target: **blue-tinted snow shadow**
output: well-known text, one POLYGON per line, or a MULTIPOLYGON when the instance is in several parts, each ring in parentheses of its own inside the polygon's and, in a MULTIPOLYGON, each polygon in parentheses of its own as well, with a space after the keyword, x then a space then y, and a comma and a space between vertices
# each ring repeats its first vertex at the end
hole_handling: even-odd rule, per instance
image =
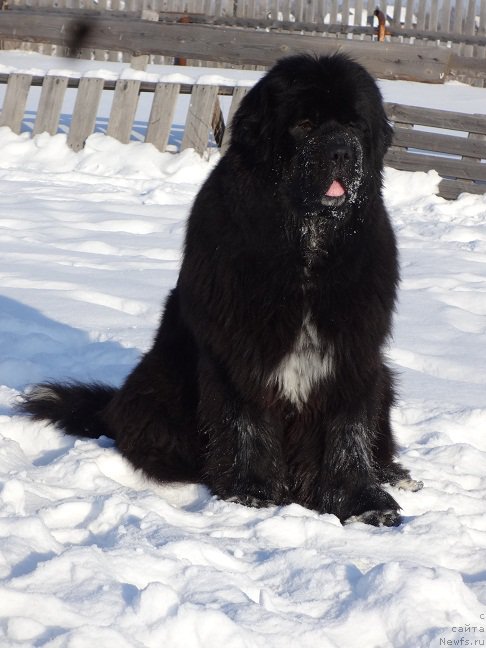
MULTIPOLYGON (((168 142, 168 145, 180 151, 184 130, 184 126, 180 124, 172 124, 168 142)), ((137 141, 144 142, 148 125, 146 121, 136 120, 133 124, 130 141, 137 141)), ((32 133, 36 116, 36 111, 26 111, 21 126, 21 133, 32 133)), ((57 132, 67 134, 69 131, 72 115, 68 114, 61 114, 57 132)), ((94 132, 99 133, 106 134, 109 120, 107 117, 96 117, 94 132)), ((213 138, 211 137, 210 146, 216 146, 213 138)))
MULTIPOLYGON (((62 323, 52 320, 33 308, 5 296, 0 296, 0 384, 12 389, 22 391, 30 384, 51 379, 55 380, 68 379, 105 382, 114 385, 119 385, 137 362, 140 354, 138 350, 125 348, 117 342, 109 341, 98 342, 90 340, 89 335, 85 332, 62 323)), ((12 414, 11 409, 0 406, 0 414, 12 414)))

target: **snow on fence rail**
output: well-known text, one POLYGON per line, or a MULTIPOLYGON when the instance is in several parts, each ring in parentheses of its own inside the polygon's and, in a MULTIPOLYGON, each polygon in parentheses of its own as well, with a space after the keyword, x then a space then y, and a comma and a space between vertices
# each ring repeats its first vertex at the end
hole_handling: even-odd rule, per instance
MULTIPOLYGON (((22 73, 0 74, 0 83, 7 83, 0 120, 0 126, 7 126, 17 133, 27 129, 34 135, 46 132, 53 135, 60 131, 60 120, 64 97, 68 88, 76 89, 76 98, 67 129, 67 143, 74 151, 82 149, 88 136, 94 132, 102 92, 111 91, 111 108, 105 133, 125 143, 132 139, 136 110, 142 95, 150 96, 149 107, 143 121, 142 139, 163 151, 167 148, 177 102, 182 95, 191 95, 179 150, 193 148, 202 155, 211 144, 225 150, 229 141, 228 123, 249 88, 245 86, 219 85, 202 83, 186 84, 128 79, 108 80, 96 77, 73 78, 57 75, 35 76, 22 73), (36 85, 42 87, 31 129, 26 128, 26 105, 30 88, 36 85), (230 101, 225 120, 221 104, 223 97, 230 101)), ((386 158, 386 164, 398 169, 413 171, 435 169, 443 178, 439 187, 441 196, 454 199, 460 192, 486 193, 486 115, 473 115, 388 103, 386 107, 387 113, 395 128, 393 144, 386 158)))

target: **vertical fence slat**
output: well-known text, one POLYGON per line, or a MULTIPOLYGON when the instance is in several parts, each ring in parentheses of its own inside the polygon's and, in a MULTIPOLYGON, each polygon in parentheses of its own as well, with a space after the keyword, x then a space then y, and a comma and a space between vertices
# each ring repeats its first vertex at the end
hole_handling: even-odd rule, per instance
POLYGON ((481 0, 479 20, 479 24, 478 35, 482 36, 486 35, 486 0, 481 0))
POLYGON ((406 29, 410 29, 412 27, 413 17, 414 1, 412 0, 407 0, 405 16, 405 25, 404 25, 406 29))
MULTIPOLYGON (((373 14, 376 7, 376 2, 373 0, 367 0, 367 12, 368 20, 371 20, 370 25, 374 25, 374 21, 373 14)), ((376 38, 373 35, 372 39, 376 38)))
POLYGON ((417 29, 424 30, 426 29, 426 7, 427 3, 426 0, 419 0, 417 15, 417 29))
POLYGON ((398 29, 401 25, 401 16, 402 0, 395 0, 394 4, 393 13, 393 23, 394 27, 398 29))
POLYGON ((180 85, 173 83, 165 83, 161 82, 156 85, 145 141, 154 145, 161 151, 165 151, 169 138, 174 114, 177 100, 179 95, 180 85))
POLYGON ((231 124, 233 117, 239 106, 241 101, 250 89, 247 87, 242 86, 240 87, 238 86, 234 88, 233 97, 231 102, 228 116, 227 123, 222 142, 221 147, 221 153, 224 153, 227 149, 229 145, 231 137, 231 124))
MULTIPOLYGON (((481 0, 479 14, 479 20, 478 35, 484 37, 486 34, 486 0, 481 0)), ((477 54, 479 58, 486 58, 486 46, 481 46, 477 48, 477 54)))
POLYGON ((437 31, 438 23, 439 7, 438 0, 432 0, 430 10, 430 16, 428 28, 429 31, 437 31))
MULTIPOLYGON (((475 35, 475 26, 476 4, 476 0, 469 0, 467 10, 465 24, 465 35, 475 35)), ((474 46, 470 45, 465 45, 463 51, 463 55, 468 56, 473 56, 474 50, 474 46)))
POLYGON ((123 143, 129 142, 137 106, 140 87, 140 81, 119 79, 116 83, 115 91, 107 131, 107 135, 111 136, 123 143))
POLYGON ((290 21, 291 12, 290 1, 291 0, 284 0, 282 4, 282 8, 281 9, 282 13, 282 17, 284 21, 290 21))
POLYGON ((98 78, 83 77, 80 80, 72 117, 71 124, 67 139, 67 144, 75 151, 82 149, 88 136, 93 133, 96 122, 96 116, 105 80, 98 78))
POLYGON ((441 31, 449 33, 451 30, 451 0, 444 0, 442 5, 440 11, 439 27, 441 31))
POLYGON ((363 0, 356 0, 355 7, 355 15, 354 24, 358 26, 365 26, 366 24, 366 19, 363 14, 364 10, 364 7, 363 0))
MULTIPOLYGON (((463 33, 463 0, 457 0, 455 4, 454 24, 453 31, 456 33, 463 33)), ((462 45, 458 44, 454 44, 453 48, 455 52, 456 51, 460 51, 462 45)))
POLYGON ((343 0, 342 5, 342 9, 341 24, 346 26, 350 24, 350 4, 349 0, 343 0))
POLYGON ((62 105, 69 78, 63 76, 47 75, 44 79, 36 117, 33 129, 33 136, 45 132, 53 136, 57 132, 62 105))
POLYGON ((330 18, 330 24, 336 24, 337 22, 338 4, 338 0, 330 0, 331 1, 330 18))
POLYGON ((181 149, 193 148, 201 155, 205 152, 208 142, 208 136, 212 125, 214 108, 219 87, 200 84, 193 87, 188 113, 185 126, 181 149))
POLYGON ((10 127, 12 131, 18 134, 20 133, 22 122, 24 116, 27 99, 32 79, 32 75, 15 73, 11 73, 9 77, 2 110, 0 117, 0 126, 6 126, 10 127))

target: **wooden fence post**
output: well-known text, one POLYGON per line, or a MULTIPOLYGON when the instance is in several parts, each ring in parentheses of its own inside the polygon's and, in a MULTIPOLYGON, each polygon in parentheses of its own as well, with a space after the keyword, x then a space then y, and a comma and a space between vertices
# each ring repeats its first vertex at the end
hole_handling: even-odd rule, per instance
POLYGON ((33 75, 13 73, 9 76, 6 94, 4 101, 2 112, 0 116, 0 126, 9 126, 13 132, 19 134, 21 130, 22 121, 24 116, 26 103, 33 75))
POLYGON ((226 151, 229 145, 231 137, 231 125, 233 117, 239 106, 242 99, 246 95, 250 88, 243 86, 236 86, 234 89, 233 96, 230 107, 228 117, 227 123, 224 134, 221 146, 221 152, 223 155, 226 151))
POLYGON ((212 126, 215 103, 217 101, 218 87, 208 85, 198 84, 193 87, 190 104, 185 126, 181 149, 194 148, 201 156, 205 151, 208 144, 208 135, 212 126))
POLYGON ((114 137, 123 143, 129 142, 138 102, 139 91, 140 87, 140 81, 119 79, 116 84, 107 132, 107 135, 114 137))
POLYGON ((156 87, 150 113, 145 141, 154 145, 161 151, 165 151, 169 138, 175 109, 180 89, 180 84, 168 83, 158 83, 156 87))
POLYGON ((104 80, 99 78, 82 77, 80 81, 72 117, 71 125, 67 139, 67 144, 75 151, 82 149, 88 136, 93 133, 96 121, 96 116, 104 84, 104 80))
POLYGON ((69 78, 60 76, 47 75, 44 79, 36 117, 33 130, 33 136, 45 132, 53 136, 57 132, 62 105, 69 78))

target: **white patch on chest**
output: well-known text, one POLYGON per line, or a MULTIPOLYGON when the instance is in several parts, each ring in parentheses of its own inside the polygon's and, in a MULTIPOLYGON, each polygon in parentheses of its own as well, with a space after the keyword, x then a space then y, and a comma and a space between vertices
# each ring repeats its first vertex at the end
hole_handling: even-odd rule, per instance
POLYGON ((278 385, 279 394, 300 408, 305 404, 313 387, 322 380, 332 375, 334 366, 332 349, 328 347, 324 351, 320 342, 318 333, 308 314, 305 315, 301 329, 292 349, 282 360, 269 378, 269 383, 278 385))

